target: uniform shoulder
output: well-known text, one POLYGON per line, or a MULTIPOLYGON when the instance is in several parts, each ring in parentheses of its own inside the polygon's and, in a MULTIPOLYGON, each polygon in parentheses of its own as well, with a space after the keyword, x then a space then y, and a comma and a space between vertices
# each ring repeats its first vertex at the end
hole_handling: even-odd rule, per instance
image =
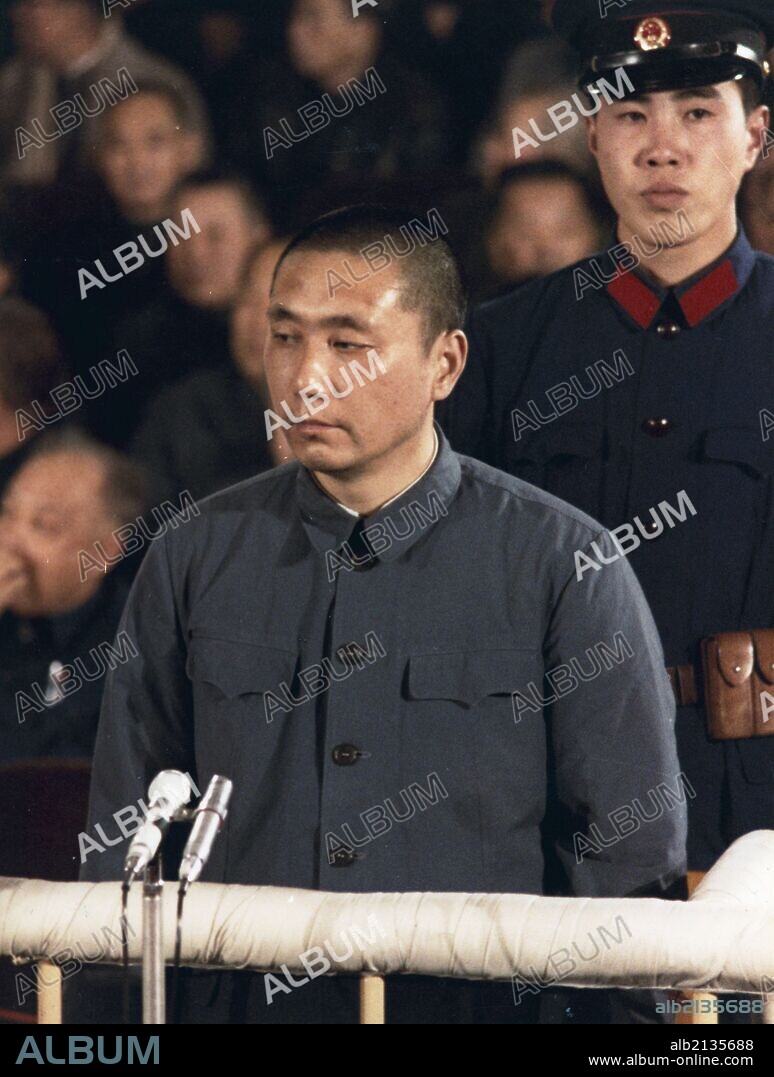
POLYGON ((476 490, 490 507, 500 510, 504 507, 520 515, 527 514, 533 523, 550 523, 576 536, 583 542, 588 542, 604 531, 603 526, 585 513, 557 497, 527 482, 488 465, 476 459, 458 454, 462 472, 463 480, 470 489, 476 490))
POLYGON ((769 279, 774 275, 774 256, 759 250, 754 251, 755 261, 754 270, 763 274, 769 279))

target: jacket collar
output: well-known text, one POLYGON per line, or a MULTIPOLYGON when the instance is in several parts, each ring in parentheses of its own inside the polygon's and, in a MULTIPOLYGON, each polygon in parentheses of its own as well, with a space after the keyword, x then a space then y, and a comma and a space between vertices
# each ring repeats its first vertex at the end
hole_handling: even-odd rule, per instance
MULTIPOLYGON (((688 327, 693 328, 709 318, 730 302, 747 283, 755 263, 755 254, 740 224, 734 243, 720 258, 681 284, 671 288, 660 287, 637 270, 618 272, 606 286, 607 293, 640 329, 649 329, 667 299, 673 295, 680 308, 688 327)), ((605 253, 600 260, 609 258, 605 253)))
POLYGON ((460 483, 461 471, 459 461, 437 423, 435 427, 438 443, 438 448, 434 461, 423 475, 407 489, 371 516, 357 518, 327 495, 315 481, 306 468, 298 468, 296 489, 303 527, 312 545, 320 552, 338 550, 351 535, 354 527, 361 521, 366 531, 372 528, 373 544, 379 560, 392 561, 410 548, 440 516, 445 516, 460 483), (389 537, 390 542, 383 551, 376 535, 389 537))

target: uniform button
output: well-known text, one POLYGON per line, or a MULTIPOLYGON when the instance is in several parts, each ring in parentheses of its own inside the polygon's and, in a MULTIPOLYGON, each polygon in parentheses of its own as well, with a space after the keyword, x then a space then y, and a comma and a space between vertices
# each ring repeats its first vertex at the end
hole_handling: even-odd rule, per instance
POLYGON ((661 437, 669 433, 673 428, 673 423, 669 420, 665 418, 652 418, 644 420, 641 427, 644 432, 650 436, 655 437, 661 437))
POLYGON ((336 867, 348 867, 352 865, 356 858, 353 851, 344 849, 338 849, 333 855, 331 859, 331 866, 336 867))
POLYGON ((336 653, 340 656, 344 656, 350 660, 353 665, 357 665, 364 653, 362 648, 355 643, 349 643, 338 648, 336 653))
POLYGON ((332 750, 332 758, 334 763, 340 766, 350 766, 355 764, 362 754, 358 748, 351 744, 342 744, 335 746, 332 750))
POLYGON ((652 520, 643 526, 643 530, 648 534, 654 534, 658 532, 660 525, 652 520))
POLYGON ((657 325, 657 332, 659 336, 665 339, 673 339, 679 335, 681 331, 681 328, 679 324, 671 320, 669 321, 662 322, 657 325))

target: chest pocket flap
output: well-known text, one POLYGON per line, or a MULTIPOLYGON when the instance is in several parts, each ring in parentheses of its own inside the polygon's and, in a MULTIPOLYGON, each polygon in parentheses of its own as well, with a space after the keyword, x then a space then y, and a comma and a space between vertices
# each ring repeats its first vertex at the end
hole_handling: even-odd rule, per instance
POLYGON ((509 648, 447 653, 435 653, 410 656, 408 668, 408 697, 413 700, 434 699, 455 700, 471 707, 490 695, 508 695, 518 690, 541 668, 538 650, 509 648))
POLYGON ((758 431, 750 428, 729 426, 710 429, 704 434, 702 455, 705 460, 733 463, 745 467, 757 477, 765 476, 773 471, 771 456, 758 431))
POLYGON ((295 673, 298 657, 297 653, 249 643, 195 635, 190 641, 185 673, 193 680, 205 681, 216 685, 227 698, 234 698, 242 694, 278 691, 281 683, 290 681, 295 673))
POLYGON ((539 430, 524 430, 518 442, 510 448, 514 456, 542 464, 554 459, 563 457, 598 458, 604 453, 605 431, 601 423, 564 421, 561 416, 555 422, 543 427, 539 430))

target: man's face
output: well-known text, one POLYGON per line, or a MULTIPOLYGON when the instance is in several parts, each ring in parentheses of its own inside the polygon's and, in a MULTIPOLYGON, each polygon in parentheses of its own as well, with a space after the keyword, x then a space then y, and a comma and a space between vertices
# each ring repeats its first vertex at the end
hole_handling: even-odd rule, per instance
POLYGON ((88 46, 94 31, 94 15, 90 5, 82 0, 15 0, 10 10, 16 44, 24 54, 32 58, 57 65, 60 58, 81 45, 88 46))
POLYGON ((549 274, 592 254, 600 242, 596 225, 585 199, 577 184, 568 179, 535 179, 508 184, 502 193, 498 212, 489 234, 487 245, 491 266, 503 280, 516 283, 549 274))
POLYGON ((690 90, 654 93, 605 105, 588 123, 590 148, 597 158, 606 192, 622 223, 631 233, 648 237, 648 229, 662 221, 672 223, 675 213, 683 211, 694 230, 686 242, 700 239, 733 214, 736 195, 744 174, 753 167, 760 147, 760 133, 768 117, 767 109, 759 108, 746 118, 738 84, 731 82, 690 90))
POLYGON ((744 204, 744 222, 749 239, 755 249, 774 255, 774 159, 770 154, 765 165, 758 167, 746 186, 744 204))
POLYGON ((361 62, 365 68, 374 56, 378 34, 378 25, 374 20, 361 16, 354 20, 348 0, 296 0, 287 27, 288 50, 294 67, 299 74, 310 79, 324 79, 331 73, 361 62))
POLYGON ((98 167, 110 193, 124 213, 134 219, 142 221, 161 207, 166 211, 171 193, 185 174, 195 167, 197 158, 197 138, 181 131, 172 103, 160 94, 141 93, 114 107, 103 116, 104 126, 98 150, 98 167))
POLYGON ((237 367, 247 379, 260 388, 265 384, 264 350, 268 326, 267 313, 272 276, 279 257, 285 246, 284 242, 272 242, 262 249, 254 259, 231 312, 230 335, 232 356, 237 367))
POLYGON ((110 519, 104 500, 104 467, 97 459, 64 451, 32 459, 19 471, 6 491, 0 512, 0 551, 19 560, 26 576, 23 590, 10 609, 18 615, 29 617, 50 616, 76 608, 87 600, 100 584, 102 577, 93 572, 81 583, 78 555, 82 549, 94 555, 94 543, 102 540, 109 555, 111 531, 120 525, 110 519))
POLYGON ((346 251, 317 252, 306 250, 291 253, 281 264, 271 298, 265 361, 270 392, 276 413, 289 422, 280 402, 285 401, 296 417, 310 414, 299 392, 311 386, 330 397, 329 405, 286 432, 294 453, 307 468, 324 473, 357 475, 367 473, 370 465, 420 433, 434 401, 449 393, 439 389, 443 335, 429 349, 424 338, 424 324, 420 312, 405 309, 399 304, 408 287, 396 262, 351 289, 339 288, 329 300, 326 269, 340 269, 343 258, 357 258, 346 251), (360 385, 350 366, 356 360, 366 372, 370 365, 368 351, 375 350, 386 370, 385 374, 373 363, 374 381, 362 376, 360 385), (344 397, 334 398, 331 386, 344 397))
POLYGON ((216 186, 185 188, 177 198, 173 220, 178 223, 183 209, 189 208, 201 231, 175 245, 170 244, 167 255, 167 265, 170 282, 177 293, 191 305, 220 310, 230 305, 236 294, 245 258, 252 244, 268 237, 268 225, 253 220, 238 189, 228 183, 216 186))

